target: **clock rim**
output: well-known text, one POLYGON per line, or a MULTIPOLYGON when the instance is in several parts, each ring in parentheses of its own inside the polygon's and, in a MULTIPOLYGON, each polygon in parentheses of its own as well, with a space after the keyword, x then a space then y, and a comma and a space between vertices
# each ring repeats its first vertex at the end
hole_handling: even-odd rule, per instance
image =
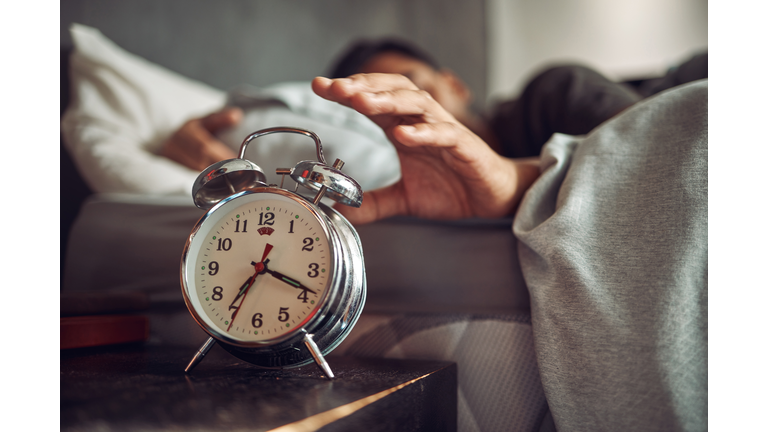
POLYGON ((269 187, 258 187, 238 192, 223 199, 203 215, 193 228, 187 240, 182 254, 181 265, 181 285, 183 297, 186 305, 194 319, 207 334, 220 342, 240 348, 258 348, 275 346, 298 337, 303 337, 304 333, 309 333, 322 323, 335 296, 333 282, 339 279, 339 273, 343 267, 340 263, 342 253, 339 239, 334 234, 339 235, 330 229, 326 220, 327 216, 314 209, 304 197, 291 191, 269 187), (188 271, 196 265, 190 262, 190 248, 192 244, 203 225, 214 213, 234 200, 252 195, 265 194, 280 195, 305 208, 319 223, 329 243, 330 251, 332 255, 327 285, 318 305, 303 322, 305 324, 297 326, 281 336, 271 339, 256 341, 247 341, 234 338, 227 334, 222 332, 216 327, 207 323, 195 306, 188 281, 189 276, 188 271))

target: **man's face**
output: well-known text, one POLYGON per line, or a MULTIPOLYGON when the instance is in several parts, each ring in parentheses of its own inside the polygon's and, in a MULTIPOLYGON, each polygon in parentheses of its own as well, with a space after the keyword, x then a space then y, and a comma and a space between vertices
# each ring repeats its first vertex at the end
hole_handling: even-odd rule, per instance
POLYGON ((360 73, 391 73, 404 75, 412 81, 418 88, 426 91, 450 113, 460 121, 464 118, 471 100, 471 96, 466 86, 451 72, 447 70, 436 70, 424 62, 396 52, 385 52, 375 56, 362 66, 360 73))

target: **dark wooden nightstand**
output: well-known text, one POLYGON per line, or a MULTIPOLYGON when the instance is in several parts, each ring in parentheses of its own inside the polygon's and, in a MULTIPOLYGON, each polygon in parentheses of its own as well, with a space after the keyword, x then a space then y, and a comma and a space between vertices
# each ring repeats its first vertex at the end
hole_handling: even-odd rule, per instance
POLYGON ((60 414, 61 430, 217 430, 366 431, 455 431, 457 414, 457 367, 455 363, 417 360, 365 359, 334 356, 328 357, 338 378, 327 381, 315 364, 284 371, 262 370, 235 358, 215 346, 201 365, 188 375, 182 372, 195 348, 129 344, 61 351, 60 414))

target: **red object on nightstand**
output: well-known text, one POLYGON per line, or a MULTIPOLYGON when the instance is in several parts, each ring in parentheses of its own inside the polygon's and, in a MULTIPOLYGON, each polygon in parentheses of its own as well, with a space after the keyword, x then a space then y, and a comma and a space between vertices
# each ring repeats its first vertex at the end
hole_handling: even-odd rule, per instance
POLYGON ((149 321, 146 316, 136 315, 93 315, 91 316, 67 317, 60 317, 60 349, 77 348, 133 342, 147 341, 149 334, 149 321))

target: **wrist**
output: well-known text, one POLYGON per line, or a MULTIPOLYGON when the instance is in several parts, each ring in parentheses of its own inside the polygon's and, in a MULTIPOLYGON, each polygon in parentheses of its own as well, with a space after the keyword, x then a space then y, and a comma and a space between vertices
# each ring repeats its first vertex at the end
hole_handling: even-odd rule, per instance
POLYGON ((539 157, 532 157, 530 158, 524 158, 508 159, 514 168, 511 172, 512 176, 513 191, 508 199, 507 208, 507 216, 514 216, 515 213, 526 192, 540 175, 539 161, 539 157))

